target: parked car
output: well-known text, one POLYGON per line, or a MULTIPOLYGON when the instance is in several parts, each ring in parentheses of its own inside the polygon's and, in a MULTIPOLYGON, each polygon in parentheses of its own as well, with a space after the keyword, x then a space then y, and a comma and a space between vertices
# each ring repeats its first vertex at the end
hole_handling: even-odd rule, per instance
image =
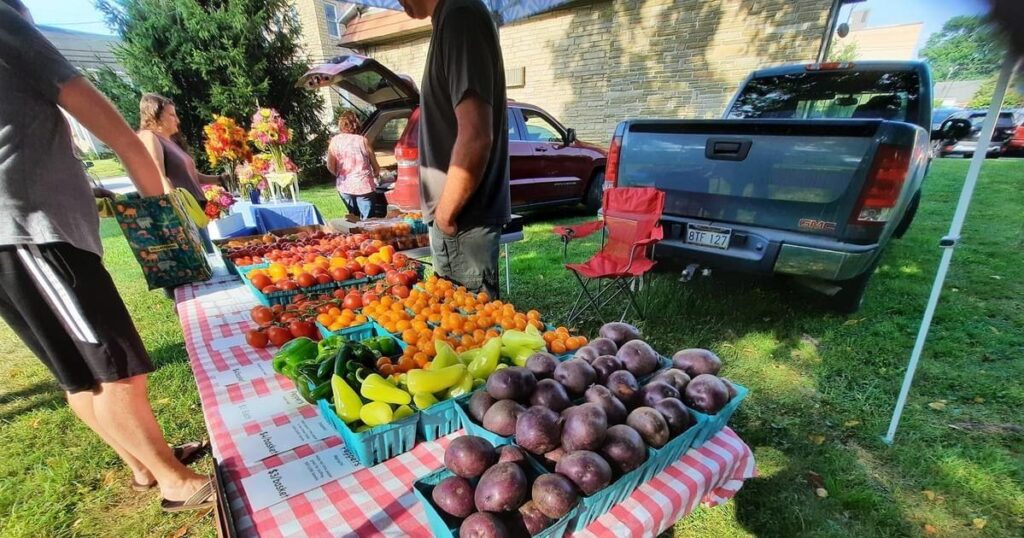
POLYGON ((938 131, 945 120, 955 113, 961 112, 965 109, 959 108, 939 108, 932 111, 931 124, 931 131, 938 131))
MULTIPOLYGON (((955 155, 966 157, 972 157, 977 148, 977 144, 982 126, 988 111, 964 111, 951 115, 948 119, 967 119, 971 124, 971 133, 965 138, 939 147, 939 156, 944 157, 955 155)), ((1001 111, 997 118, 991 141, 986 152, 986 158, 999 158, 1004 152, 1009 142, 1014 135, 1015 128, 1014 113, 1007 111, 1001 111)))
POLYGON ((867 284, 889 239, 902 236, 910 226, 920 202, 921 188, 928 166, 931 119, 931 75, 922 62, 857 62, 853 64, 790 65, 756 71, 741 85, 721 120, 627 120, 617 126, 609 153, 606 186, 654 186, 667 193, 662 220, 666 238, 655 248, 655 257, 751 273, 793 275, 818 290, 831 294, 834 307, 849 313, 859 308, 867 284))
MULTIPOLYGON (((509 136, 510 186, 511 203, 514 211, 545 206, 584 204, 595 212, 600 205, 606 155, 603 148, 578 140, 574 129, 566 127, 540 107, 509 99, 507 108, 509 136)), ((383 185, 388 201, 406 209, 419 209, 419 166, 418 161, 419 93, 411 79, 396 74, 371 58, 351 54, 337 57, 327 63, 314 67, 300 79, 299 84, 308 88, 331 86, 346 91, 373 107, 363 124, 363 133, 386 162, 394 162, 397 172, 395 183, 383 185)))
POLYGON ((1024 157, 1024 113, 1019 113, 1018 115, 1017 124, 1010 139, 1006 144, 1004 151, 1004 154, 1008 156, 1024 157))

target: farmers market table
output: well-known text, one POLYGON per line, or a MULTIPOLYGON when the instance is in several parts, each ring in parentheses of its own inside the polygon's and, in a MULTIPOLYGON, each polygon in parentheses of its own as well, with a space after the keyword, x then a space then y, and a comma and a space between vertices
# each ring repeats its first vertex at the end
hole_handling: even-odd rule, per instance
MULTIPOLYGON (((176 302, 186 347, 197 385, 214 456, 219 463, 234 527, 239 536, 431 536, 424 511, 412 493, 412 482, 443 465, 443 452, 452 437, 462 434, 462 430, 435 442, 421 442, 411 451, 371 468, 359 468, 355 472, 265 508, 254 510, 251 502, 257 492, 243 489, 242 479, 301 460, 309 463, 343 444, 337 435, 308 443, 255 463, 243 461, 241 446, 264 430, 318 416, 315 406, 301 405, 287 412, 268 407, 267 401, 295 392, 291 382, 278 374, 224 386, 222 373, 240 366, 269 363, 273 353, 246 347, 242 334, 253 325, 247 314, 256 303, 246 288, 235 278, 219 278, 213 281, 176 288, 176 302), (252 403, 252 420, 247 422, 236 412, 238 403, 252 403)), ((636 490, 627 500, 612 509, 576 536, 656 536, 701 504, 713 506, 732 498, 746 479, 756 474, 752 452, 728 427, 636 490)))
POLYGON ((306 202, 285 202, 267 203, 254 205, 248 202, 236 202, 230 209, 231 214, 242 214, 245 227, 255 227, 260 234, 265 233, 272 230, 319 224, 323 224, 324 220, 318 209, 313 204, 306 202))

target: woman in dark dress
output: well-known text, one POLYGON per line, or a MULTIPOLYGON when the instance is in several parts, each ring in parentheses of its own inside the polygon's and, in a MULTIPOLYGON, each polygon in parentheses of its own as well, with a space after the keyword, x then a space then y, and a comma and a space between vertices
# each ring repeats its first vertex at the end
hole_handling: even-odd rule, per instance
MULTIPOLYGON (((161 171, 165 195, 177 188, 182 188, 188 191, 204 209, 206 201, 202 188, 202 184, 221 184, 225 178, 225 174, 211 175, 201 173, 197 170, 194 160, 185 149, 185 144, 180 132, 180 122, 176 114, 175 106, 170 99, 154 93, 148 93, 143 95, 140 101, 140 127, 138 135, 161 171)), ((213 249, 208 233, 205 229, 199 228, 206 252, 212 253, 213 249)))

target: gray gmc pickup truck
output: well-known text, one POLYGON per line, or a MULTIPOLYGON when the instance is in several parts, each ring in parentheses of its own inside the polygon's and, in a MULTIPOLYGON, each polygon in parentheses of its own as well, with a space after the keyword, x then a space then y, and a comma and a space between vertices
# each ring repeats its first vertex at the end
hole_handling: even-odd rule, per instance
POLYGON ((859 308, 868 282, 889 239, 902 236, 913 220, 930 160, 931 76, 926 64, 918 62, 857 62, 837 64, 790 65, 756 71, 743 83, 721 120, 629 120, 618 124, 609 152, 605 186, 653 186, 667 193, 662 222, 666 237, 655 249, 655 257, 733 271, 792 275, 830 296, 835 309, 851 313, 859 308))

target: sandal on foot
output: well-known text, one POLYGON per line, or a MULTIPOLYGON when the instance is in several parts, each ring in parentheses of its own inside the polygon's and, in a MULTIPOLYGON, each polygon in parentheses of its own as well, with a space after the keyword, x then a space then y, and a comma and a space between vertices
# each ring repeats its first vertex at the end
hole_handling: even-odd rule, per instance
MULTIPOLYGON (((209 447, 209 443, 204 440, 202 441, 192 442, 173 447, 172 452, 175 458, 183 464, 189 464, 200 455, 209 447)), ((143 492, 148 491, 156 487, 157 483, 155 480, 147 484, 138 482, 133 477, 131 480, 131 489, 138 492, 143 492)))
POLYGON ((187 499, 183 501, 170 501, 166 499, 162 499, 160 504, 163 512, 174 513, 192 510, 198 510, 212 507, 216 501, 216 488, 214 482, 214 478, 211 477, 209 481, 187 499))

